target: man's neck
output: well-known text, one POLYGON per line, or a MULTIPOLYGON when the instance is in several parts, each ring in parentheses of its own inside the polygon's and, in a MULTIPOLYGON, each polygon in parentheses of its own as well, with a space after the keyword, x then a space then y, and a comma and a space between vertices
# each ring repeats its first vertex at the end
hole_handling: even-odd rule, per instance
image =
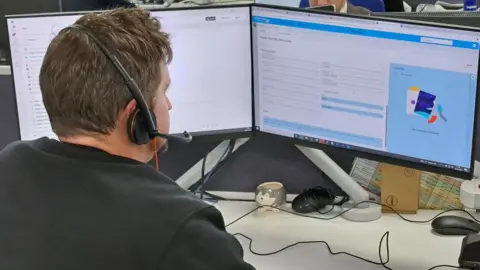
POLYGON ((131 144, 123 142, 120 138, 116 138, 111 136, 94 136, 77 135, 75 136, 71 136, 65 137, 59 136, 59 139, 61 142, 79 145, 91 147, 99 149, 113 155, 119 156, 135 160, 141 162, 146 163, 153 157, 147 157, 145 150, 142 146, 138 146, 131 144))

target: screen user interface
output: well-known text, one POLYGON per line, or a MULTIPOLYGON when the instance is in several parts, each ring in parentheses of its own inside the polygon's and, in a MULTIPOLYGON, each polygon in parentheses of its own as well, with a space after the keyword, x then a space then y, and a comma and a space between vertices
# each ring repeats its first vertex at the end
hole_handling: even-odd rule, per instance
MULTIPOLYGON (((195 135, 202 135, 249 131, 252 127, 251 55, 250 34, 250 7, 230 7, 224 8, 160 11, 151 14, 160 20, 163 30, 170 34, 174 53, 173 62, 168 66, 172 82, 167 94, 174 106, 170 112, 171 120, 170 133, 182 133, 185 129, 195 135)), ((43 104, 38 80, 40 68, 49 43, 57 35, 60 30, 74 23, 82 15, 60 15, 56 16, 37 16, 8 18, 8 26, 21 139, 28 140, 45 136, 55 138, 43 104)))
POLYGON ((479 54, 479 33, 473 32, 393 22, 282 10, 264 7, 252 7, 252 16, 254 67, 254 92, 256 116, 256 128, 260 131, 332 146, 372 153, 464 172, 470 172, 474 129, 474 120, 479 54))

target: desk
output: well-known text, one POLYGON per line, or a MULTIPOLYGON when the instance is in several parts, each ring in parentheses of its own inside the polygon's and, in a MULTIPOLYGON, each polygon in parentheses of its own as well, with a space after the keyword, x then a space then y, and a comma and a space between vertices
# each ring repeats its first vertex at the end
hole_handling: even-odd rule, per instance
MULTIPOLYGON (((379 262, 378 253, 378 248, 381 237, 386 231, 390 231, 390 262, 388 266, 395 270, 427 270, 433 266, 441 264, 458 265, 458 258, 463 237, 438 236, 431 233, 429 224, 419 224, 407 223, 394 214, 386 214, 379 220, 367 223, 353 223, 340 218, 329 221, 318 220, 300 217, 286 213, 275 213, 271 212, 259 213, 255 212, 227 228, 230 233, 242 233, 253 239, 253 249, 257 252, 272 252, 299 241, 323 240, 329 244, 334 252, 342 251, 351 253, 364 258, 379 262)), ((255 256, 249 252, 247 239, 237 236, 245 251, 245 260, 253 265, 259 270, 288 270, 292 269, 311 270, 361 270, 384 269, 380 266, 376 266, 345 255, 331 256, 325 246, 321 244, 300 245, 286 250, 278 254, 269 256, 255 256)), ((252 202, 228 202, 222 201, 214 204, 222 213, 227 224, 256 208, 256 204, 252 202)), ((405 215, 406 218, 417 220, 427 220, 441 211, 422 210, 416 215, 405 215)), ((440 270, 449 270, 449 268, 436 268, 440 270)))

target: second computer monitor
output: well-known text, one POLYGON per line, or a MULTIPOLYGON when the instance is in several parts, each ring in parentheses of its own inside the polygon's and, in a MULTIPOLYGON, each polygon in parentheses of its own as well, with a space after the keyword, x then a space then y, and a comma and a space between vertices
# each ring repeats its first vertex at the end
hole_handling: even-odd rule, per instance
MULTIPOLYGON (((162 30, 170 33, 174 55, 169 70, 172 82, 167 94, 172 102, 170 133, 176 134, 188 131, 198 138, 207 135, 226 138, 250 136, 252 128, 252 92, 250 12, 250 6, 236 6, 232 7, 222 7, 152 11, 152 15, 162 23, 162 30)), ((38 15, 9 17, 8 22, 13 71, 21 139, 28 140, 44 136, 54 137, 46 111, 43 105, 38 78, 44 55, 50 42, 60 30, 74 23, 82 14, 59 14, 47 15, 38 15)))
POLYGON ((298 143, 321 148, 333 147, 352 151, 355 155, 466 178, 471 177, 473 170, 473 145, 479 58, 479 33, 475 30, 464 30, 341 15, 314 14, 303 11, 254 5, 252 12, 254 67, 254 92, 256 111, 256 130, 293 138, 298 143))

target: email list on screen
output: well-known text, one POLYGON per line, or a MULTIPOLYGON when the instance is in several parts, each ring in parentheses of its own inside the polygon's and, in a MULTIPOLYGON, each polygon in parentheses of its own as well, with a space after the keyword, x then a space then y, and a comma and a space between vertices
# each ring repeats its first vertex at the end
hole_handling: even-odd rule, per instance
POLYGON ((278 11, 254 7, 252 13, 254 55, 255 93, 257 129, 275 134, 413 161, 462 171, 470 168, 478 65, 478 33, 423 26, 411 26, 388 22, 287 11, 282 14, 278 11))

